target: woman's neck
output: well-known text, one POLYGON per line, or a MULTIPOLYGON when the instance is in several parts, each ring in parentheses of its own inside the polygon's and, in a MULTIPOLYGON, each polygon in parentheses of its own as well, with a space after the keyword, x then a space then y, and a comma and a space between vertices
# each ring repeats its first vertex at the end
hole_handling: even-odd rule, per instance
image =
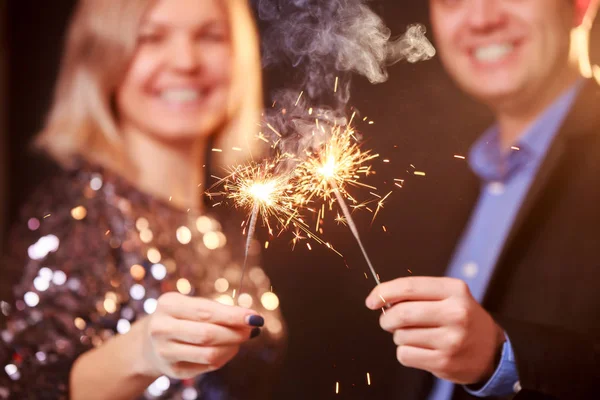
POLYGON ((202 208, 202 193, 204 189, 204 177, 203 168, 206 156, 206 141, 200 139, 173 143, 169 143, 130 127, 123 127, 122 131, 126 142, 127 156, 135 171, 133 175, 129 177, 134 185, 139 189, 160 199, 169 201, 176 207, 182 209, 190 209, 200 212, 202 208))

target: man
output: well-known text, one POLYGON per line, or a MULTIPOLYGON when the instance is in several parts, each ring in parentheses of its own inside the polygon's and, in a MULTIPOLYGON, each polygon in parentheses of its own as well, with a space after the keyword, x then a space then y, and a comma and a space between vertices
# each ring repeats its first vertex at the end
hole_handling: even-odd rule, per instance
POLYGON ((600 299, 596 296, 600 285, 600 258, 596 249, 600 243, 600 92, 595 82, 581 78, 579 65, 571 54, 571 30, 585 21, 588 28, 599 3, 594 0, 430 0, 431 21, 441 60, 448 73, 465 92, 491 108, 497 121, 472 147, 467 162, 479 182, 479 195, 468 201, 469 179, 455 178, 454 186, 464 185, 455 208, 449 194, 443 212, 457 217, 439 242, 434 231, 444 229, 443 223, 431 230, 433 249, 445 256, 445 243, 452 242, 453 252, 431 269, 424 264, 422 270, 441 277, 405 277, 379 285, 365 302, 373 311, 390 304, 379 320, 383 329, 393 334, 398 359, 413 375, 400 381, 399 399, 455 400, 482 397, 521 398, 600 399, 600 299), (427 371, 436 377, 428 386, 417 370, 427 371), (452 230, 464 227, 460 236, 452 230))

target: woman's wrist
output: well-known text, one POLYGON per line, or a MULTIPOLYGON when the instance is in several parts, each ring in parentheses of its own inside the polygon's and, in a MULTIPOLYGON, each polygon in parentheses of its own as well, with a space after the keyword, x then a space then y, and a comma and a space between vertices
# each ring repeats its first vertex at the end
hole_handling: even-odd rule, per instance
POLYGON ((140 320, 132 325, 131 329, 127 334, 115 336, 101 346, 83 354, 75 361, 70 378, 70 386, 71 398, 75 400, 82 399, 86 400, 107 398, 116 399, 128 399, 137 397, 161 374, 147 358, 144 353, 145 320, 140 320))
POLYGON ((121 338, 124 339, 123 347, 128 358, 126 362, 130 364, 132 369, 132 373, 136 376, 155 379, 161 376, 161 372, 153 365, 150 344, 147 335, 147 329, 148 317, 144 317, 133 324, 130 331, 121 338))

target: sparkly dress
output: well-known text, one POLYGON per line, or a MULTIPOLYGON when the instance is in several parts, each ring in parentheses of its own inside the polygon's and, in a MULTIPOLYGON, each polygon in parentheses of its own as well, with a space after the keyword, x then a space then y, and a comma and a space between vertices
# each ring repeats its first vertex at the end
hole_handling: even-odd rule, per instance
MULTIPOLYGON (((238 286, 244 245, 240 227, 240 218, 228 220, 182 211, 137 190, 120 177, 100 168, 82 162, 78 169, 67 171, 44 184, 30 202, 23 207, 21 223, 12 230, 3 270, 19 268, 22 278, 14 290, 14 301, 0 303, 7 325, 0 333, 0 399, 68 399, 69 376, 74 360, 84 352, 101 345, 115 335, 126 334, 137 319, 154 311, 160 294, 171 291, 213 299, 233 305, 232 292, 238 286)), ((239 304, 257 310, 267 320, 262 335, 244 345, 237 356, 221 370, 183 381, 161 377, 148 387, 141 399, 219 400, 224 399, 267 399, 271 382, 282 356, 285 329, 278 308, 278 297, 271 291, 269 279, 256 263, 256 253, 250 260, 243 295, 238 298, 239 304)))

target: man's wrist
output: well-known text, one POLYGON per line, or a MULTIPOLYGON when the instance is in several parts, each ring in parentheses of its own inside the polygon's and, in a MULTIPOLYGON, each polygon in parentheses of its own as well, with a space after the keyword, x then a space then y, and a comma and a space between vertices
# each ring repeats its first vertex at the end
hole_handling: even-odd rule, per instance
POLYGON ((474 396, 483 398, 484 397, 496 396, 498 397, 507 396, 515 392, 515 382, 519 382, 519 373, 515 361, 512 346, 509 337, 505 332, 501 350, 500 360, 494 371, 492 376, 488 380, 482 384, 470 385, 463 386, 467 392, 474 396))
POLYGON ((479 387, 480 388, 484 386, 487 381, 492 377, 494 373, 497 369, 501 361, 504 344, 506 341, 506 336, 504 330, 497 324, 495 324, 496 329, 495 332, 495 350, 493 356, 490 361, 486 370, 482 377, 475 383, 467 386, 475 388, 479 387))

